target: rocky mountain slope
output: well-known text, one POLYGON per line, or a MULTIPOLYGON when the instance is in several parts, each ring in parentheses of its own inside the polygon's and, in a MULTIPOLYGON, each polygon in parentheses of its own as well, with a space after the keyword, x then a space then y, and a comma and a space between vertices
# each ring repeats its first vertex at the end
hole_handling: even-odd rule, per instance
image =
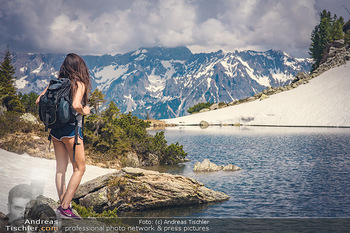
POLYGON ((350 92, 348 91, 350 87, 350 81, 349 77, 350 69, 350 46, 332 44, 325 54, 323 63, 310 75, 306 75, 298 81, 289 86, 289 88, 278 88, 271 91, 265 91, 257 95, 246 103, 215 110, 172 119, 165 120, 167 124, 188 125, 198 124, 207 125, 213 124, 246 125, 301 126, 344 127, 350 127, 350 92))
MULTIPOLYGON (((96 56, 83 56, 89 68, 93 82, 93 89, 98 88, 105 94, 108 101, 113 100, 123 112, 132 111, 134 115, 144 118, 148 114, 154 118, 171 118, 186 115, 188 108, 200 102, 224 102, 228 103, 238 99, 249 97, 270 86, 277 87, 289 84, 298 72, 309 72, 311 63, 308 59, 298 59, 280 51, 270 50, 265 52, 245 51, 205 53, 195 54, 185 47, 168 48, 160 47, 144 48, 124 54, 96 56)), ((30 54, 16 53, 13 58, 17 78, 16 85, 19 92, 26 93, 33 91, 39 93, 45 88, 49 80, 55 76, 65 56, 61 54, 30 54)))

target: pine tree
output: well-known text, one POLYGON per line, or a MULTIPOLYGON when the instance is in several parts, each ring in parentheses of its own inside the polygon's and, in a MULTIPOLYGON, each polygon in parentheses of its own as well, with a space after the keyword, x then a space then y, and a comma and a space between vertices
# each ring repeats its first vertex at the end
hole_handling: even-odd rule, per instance
POLYGON ((16 77, 14 77, 15 71, 15 69, 12 64, 12 56, 9 50, 8 48, 5 54, 4 59, 2 63, 0 65, 0 103, 6 107, 8 111, 23 112, 24 112, 24 110, 23 106, 20 101, 19 97, 16 93, 16 89, 14 85, 14 80, 15 82, 16 77))
POLYGON ((320 24, 316 25, 311 35, 311 42, 310 46, 309 51, 310 56, 314 59, 314 63, 312 69, 314 70, 318 67, 320 63, 325 49, 327 44, 335 40, 343 38, 343 34, 342 29, 344 23, 344 19, 341 17, 338 19, 336 15, 332 16, 331 12, 325 10, 320 13, 320 24))
POLYGON ((350 44, 350 19, 348 22, 344 24, 343 29, 344 34, 345 32, 344 39, 345 44, 350 44))
POLYGON ((343 30, 344 20, 341 16, 338 20, 336 15, 334 15, 333 21, 331 29, 331 33, 332 41, 342 39, 344 35, 343 34, 343 30))
POLYGON ((348 30, 345 35, 344 37, 344 41, 346 44, 350 44, 350 30, 348 30))
POLYGON ((35 115, 38 114, 39 107, 36 104, 36 100, 38 96, 39 95, 33 92, 28 93, 30 94, 25 94, 19 93, 18 95, 21 102, 25 110, 25 112, 29 112, 35 115))
POLYGON ((93 108, 96 114, 100 113, 99 112, 99 109, 101 105, 102 105, 107 101, 104 99, 105 95, 103 93, 96 88, 92 94, 91 95, 89 101, 89 103, 93 108))

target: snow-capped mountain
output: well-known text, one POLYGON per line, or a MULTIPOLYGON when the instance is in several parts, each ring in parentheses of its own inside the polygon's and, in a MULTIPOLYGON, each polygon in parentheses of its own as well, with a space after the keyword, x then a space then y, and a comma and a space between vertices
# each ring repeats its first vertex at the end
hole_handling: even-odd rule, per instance
MULTIPOLYGON (((114 100, 122 112, 132 111, 134 115, 144 118, 148 112, 152 118, 171 118, 186 115, 188 108, 200 102, 229 102, 251 96, 270 86, 275 87, 282 86, 290 83, 298 72, 306 72, 310 70, 311 63, 310 59, 298 59, 280 51, 271 50, 264 52, 246 51, 225 53, 221 51, 213 53, 206 53, 194 54, 186 47, 167 48, 161 47, 143 48, 124 54, 96 56, 82 56, 88 66, 93 80, 93 89, 97 88, 105 94, 108 101, 114 100)), ((61 54, 28 54, 16 53, 13 58, 17 78, 16 85, 19 92, 26 93, 33 91, 38 93, 44 89, 50 79, 55 77, 65 56, 61 54)))
POLYGON ((254 101, 211 111, 170 119, 165 119, 165 123, 180 125, 198 125, 203 121, 213 125, 229 125, 240 124, 244 126, 291 126, 314 127, 350 127, 350 94, 349 90, 350 86, 350 81, 349 77, 350 69, 350 61, 346 63, 328 70, 316 77, 312 79, 306 84, 291 90, 272 95, 268 98, 263 100, 258 99, 254 101))

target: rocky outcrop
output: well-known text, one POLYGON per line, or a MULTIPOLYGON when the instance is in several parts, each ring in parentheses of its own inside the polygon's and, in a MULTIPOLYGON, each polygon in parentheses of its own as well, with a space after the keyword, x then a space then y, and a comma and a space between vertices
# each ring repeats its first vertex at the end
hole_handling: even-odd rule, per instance
POLYGON ((1 104, 0 105, 0 116, 4 114, 7 110, 7 108, 1 104))
POLYGON ((224 171, 233 171, 242 170, 239 167, 231 164, 224 166, 219 166, 213 163, 208 159, 204 159, 202 163, 198 162, 195 165, 193 171, 196 172, 209 172, 224 171))
POLYGON ((24 113, 20 118, 22 121, 34 124, 39 124, 39 123, 37 119, 33 114, 29 113, 24 113))
POLYGON ((319 66, 312 74, 313 77, 315 77, 330 69, 344 64, 348 61, 350 60, 350 46, 344 44, 344 40, 338 40, 331 43, 327 44, 324 54, 322 58, 319 66))
POLYGON ((106 210, 112 210, 116 208, 120 211, 126 211, 152 209, 162 207, 194 205, 213 202, 228 200, 229 196, 221 192, 214 191, 205 187, 204 185, 190 178, 178 175, 174 175, 136 168, 126 167, 118 172, 99 177, 84 184, 80 185, 75 195, 73 200, 85 207, 93 207, 94 211, 99 212, 106 210))

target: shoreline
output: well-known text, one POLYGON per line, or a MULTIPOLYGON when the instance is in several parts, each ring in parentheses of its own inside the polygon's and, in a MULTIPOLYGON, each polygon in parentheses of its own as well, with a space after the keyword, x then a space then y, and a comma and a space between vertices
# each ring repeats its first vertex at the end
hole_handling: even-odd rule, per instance
POLYGON ((201 128, 214 127, 238 127, 236 128, 243 127, 265 127, 292 128, 350 128, 350 126, 336 125, 289 125, 269 124, 251 124, 231 123, 211 123, 203 122, 196 124, 167 124, 164 120, 163 122, 165 123, 156 125, 150 125, 152 126, 146 129, 150 131, 157 130, 159 130, 167 128, 182 127, 192 127, 196 126, 201 128))

